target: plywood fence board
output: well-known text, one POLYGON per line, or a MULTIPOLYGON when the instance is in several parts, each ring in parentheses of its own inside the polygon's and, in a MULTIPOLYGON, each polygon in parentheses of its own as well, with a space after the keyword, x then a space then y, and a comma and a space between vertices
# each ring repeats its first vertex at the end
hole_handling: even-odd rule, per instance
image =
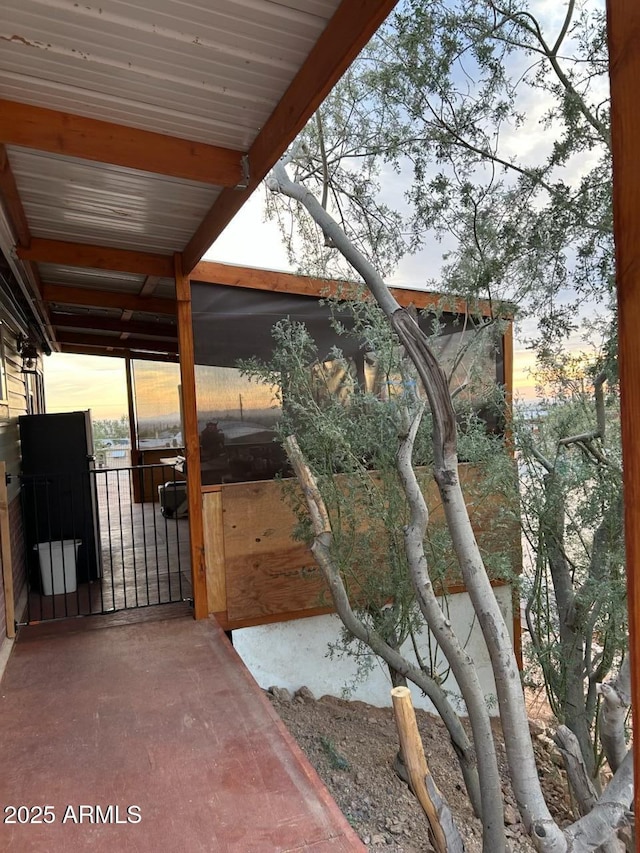
MULTIPOLYGON (((210 612, 226 611, 228 622, 254 624, 260 619, 272 621, 272 617, 293 612, 315 611, 330 604, 328 589, 307 546, 293 539, 296 517, 284 495, 282 483, 275 481, 220 486, 221 503, 211 503, 205 513, 205 533, 208 580, 216 585, 215 607, 210 603, 210 612)), ((499 516, 507 501, 501 493, 488 496, 482 472, 465 464, 461 469, 461 477, 480 547, 487 553, 504 551, 508 546, 514 571, 520 568, 520 533, 515 515, 499 516)), ((428 471, 421 470, 421 477, 434 529, 445 522, 437 488, 428 471)), ((434 588, 438 594, 461 586, 461 577, 453 553, 448 553, 446 573, 439 579, 434 578, 434 588)), ((384 567, 385 554, 376 561, 376 537, 370 535, 365 570, 373 573, 376 566, 384 567)), ((211 495, 203 494, 203 500, 208 501, 211 495)), ((344 487, 348 489, 348 480, 344 478, 344 487)))
POLYGON ((311 609, 328 604, 326 587, 308 547, 292 538, 296 520, 292 510, 283 498, 283 485, 275 480, 242 484, 230 484, 222 488, 225 561, 228 616, 230 620, 248 619, 295 610, 311 609))

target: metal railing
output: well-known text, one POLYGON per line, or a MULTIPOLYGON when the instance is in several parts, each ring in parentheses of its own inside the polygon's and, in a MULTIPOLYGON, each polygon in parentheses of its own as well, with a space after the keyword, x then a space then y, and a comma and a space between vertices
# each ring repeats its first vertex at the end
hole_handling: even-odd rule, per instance
POLYGON ((28 597, 26 619, 28 623, 75 616, 99 614, 192 599, 189 548, 189 527, 186 515, 186 484, 172 465, 150 465, 92 469, 81 473, 50 474, 21 477, 22 508, 27 555, 28 597))

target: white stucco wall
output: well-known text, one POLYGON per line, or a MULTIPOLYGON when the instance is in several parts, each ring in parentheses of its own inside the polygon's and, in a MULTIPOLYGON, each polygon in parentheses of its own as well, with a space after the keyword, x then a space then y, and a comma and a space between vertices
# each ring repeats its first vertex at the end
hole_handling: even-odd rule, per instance
MULTIPOLYGON (((306 684, 317 697, 326 694, 341 696, 344 689, 352 685, 357 671, 355 662, 351 657, 329 658, 328 646, 339 638, 340 624, 337 616, 329 615, 242 629, 233 631, 234 646, 260 686, 267 688, 271 686, 285 687, 293 691, 306 684)), ((487 650, 467 592, 448 597, 447 604, 450 620, 458 635, 475 661, 490 709, 495 710, 495 689, 487 650)), ((371 656, 373 666, 363 682, 357 684, 349 694, 349 698, 356 699, 378 706, 390 705, 390 680, 386 666, 371 656)), ((511 588, 507 586, 496 588, 497 599, 512 634, 513 628, 512 601, 511 588)), ((415 705, 430 711, 434 710, 429 700, 422 696, 418 689, 411 685, 415 705)), ((444 688, 456 697, 460 695, 455 680, 450 675, 444 683, 444 688)), ((429 655, 426 633, 419 644, 420 655, 427 659, 429 655)), ((402 652, 411 660, 416 660, 409 642, 402 652)), ((446 672, 446 664, 440 655, 438 666, 441 673, 446 672)), ((464 714, 464 708, 460 703, 459 710, 464 714)))

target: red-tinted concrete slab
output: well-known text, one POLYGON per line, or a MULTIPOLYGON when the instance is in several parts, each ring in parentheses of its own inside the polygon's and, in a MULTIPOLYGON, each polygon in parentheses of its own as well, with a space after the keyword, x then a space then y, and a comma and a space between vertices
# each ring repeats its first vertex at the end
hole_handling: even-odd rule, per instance
POLYGON ((85 631, 23 635, 15 647, 0 687, 0 800, 3 822, 0 826, 0 850, 21 851, 141 851, 207 851, 237 853, 310 850, 314 853, 340 853, 365 849, 216 624, 183 618, 85 631), (16 819, 54 820, 49 823, 6 824, 9 806, 32 808, 17 814, 16 819), (52 807, 40 816, 37 807, 52 807))

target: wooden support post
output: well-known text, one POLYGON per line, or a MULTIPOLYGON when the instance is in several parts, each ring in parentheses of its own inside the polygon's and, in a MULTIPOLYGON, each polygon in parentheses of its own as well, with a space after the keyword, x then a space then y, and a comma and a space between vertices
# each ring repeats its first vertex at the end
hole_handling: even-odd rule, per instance
POLYGON ((182 408, 187 480, 187 489, 190 535, 190 546, 194 600, 194 614, 196 619, 207 618, 208 614, 202 500, 202 490, 195 380, 194 347, 191 307, 191 290, 189 277, 183 274, 181 254, 176 254, 174 258, 177 307, 178 332, 182 394, 182 408))
MULTIPOLYGON (((135 404, 134 400, 131 358, 128 354, 125 359, 125 366, 129 430, 131 449, 130 458, 130 463, 132 467, 140 465, 141 461, 140 453, 138 449, 137 438, 137 432, 135 420, 135 404)), ((136 474, 136 472, 132 472, 132 478, 133 498, 135 503, 142 503, 143 497, 140 478, 136 474)))
POLYGON ((403 757, 409 777, 411 788, 425 813, 430 827, 430 839, 436 853, 457 853, 464 850, 464 846, 453 821, 449 809, 437 788, 428 768, 417 724, 409 688, 403 686, 391 689, 394 713, 403 757))
POLYGON ((635 0, 607 0, 607 12, 611 98, 611 129, 613 164, 613 202, 618 312, 619 366, 621 401, 621 424, 624 479, 624 508, 629 636, 629 651, 631 658, 631 689, 636 747, 634 751, 635 813, 640 812, 640 751, 637 747, 640 715, 640 448, 638 440, 638 426, 640 422, 640 346, 638 334, 640 323, 640 114, 637 101, 640 84, 640 4, 635 0))
POLYGON ((5 603, 6 633, 9 638, 15 637, 15 623, 13 573, 10 537, 9 508, 6 478, 6 466, 5 462, 0 462, 0 547, 2 563, 2 572, 5 603))

